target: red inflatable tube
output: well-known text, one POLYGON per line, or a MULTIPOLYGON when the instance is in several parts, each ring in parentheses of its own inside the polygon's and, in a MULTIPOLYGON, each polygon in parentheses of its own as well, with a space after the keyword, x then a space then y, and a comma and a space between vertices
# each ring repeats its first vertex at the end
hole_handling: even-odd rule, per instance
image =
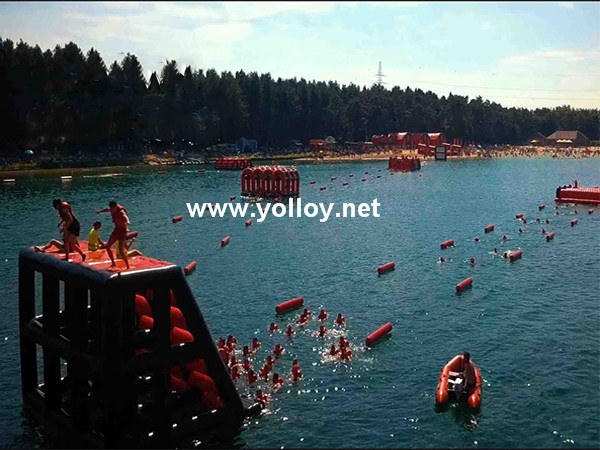
POLYGON ((343 186, 344 186, 348 185, 348 182, 343 182, 343 186))
POLYGON ((571 225, 572 227, 576 225, 578 223, 578 219, 574 219, 572 220, 571 221, 571 225))
POLYGON ((230 198, 230 202, 231 201, 235 200, 236 196, 231 196, 230 198))
POLYGON ((193 261, 187 265, 184 269, 184 274, 187 275, 188 275, 195 270, 196 266, 196 263, 197 262, 193 261))
POLYGON ((454 246, 454 240, 450 239, 451 240, 447 240, 441 243, 441 249, 446 249, 447 247, 454 246))
POLYGON ((516 219, 520 219, 524 217, 524 213, 519 213, 516 215, 516 219))
POLYGON ((230 237, 228 236, 226 237, 221 240, 221 247, 222 247, 226 246, 229 242, 230 241, 230 237))
POLYGON ((391 323, 389 322, 382 326, 372 333, 367 337, 365 342, 367 346, 371 346, 380 340, 386 335, 391 332, 393 328, 391 323))
POLYGON ((294 298, 282 303, 278 304, 275 309, 277 314, 281 314, 301 307, 303 304, 303 297, 297 297, 299 298, 294 298))
POLYGON ((137 231, 131 231, 126 234, 126 239, 132 239, 138 236, 139 232, 137 231))
POLYGON ((492 224, 487 225, 484 229, 486 234, 487 233, 488 233, 494 230, 494 225, 492 224))
POLYGON ((167 174, 166 173, 166 171, 159 171, 158 174, 161 175, 167 174))
POLYGON ((327 187, 324 186, 320 187, 321 192, 322 190, 326 190, 326 188, 327 187))
POLYGON ((338 178, 334 176, 335 177, 331 177, 331 181, 334 181, 338 178))
POLYGON ((178 327, 171 327, 171 345, 175 345, 187 343, 194 341, 193 335, 188 331, 178 327))
POLYGON ((386 273, 390 271, 395 270, 395 262, 391 262, 387 263, 378 267, 377 270, 378 274, 380 275, 386 273))
POLYGON ((544 209, 546 205, 545 204, 541 204, 540 206, 539 204, 539 209, 540 211, 544 209))
POLYGON ((312 185, 316 184, 316 181, 310 181, 311 186, 312 185))
POLYGON ((549 241, 553 239, 554 237, 554 232, 551 232, 546 235, 546 241, 549 241))
POLYGON ((456 293, 460 293, 467 289, 468 288, 472 287, 473 279, 472 277, 468 277, 468 278, 462 281, 456 285, 456 293))
POLYGON ((245 221, 245 226, 247 227, 251 225, 252 223, 252 219, 249 219, 245 221))
POLYGON ((172 218, 172 222, 175 223, 179 222, 183 220, 183 216, 175 216, 172 218))
POLYGON ((522 257, 522 250, 517 250, 512 252, 511 252, 509 256, 510 261, 513 261, 522 257))

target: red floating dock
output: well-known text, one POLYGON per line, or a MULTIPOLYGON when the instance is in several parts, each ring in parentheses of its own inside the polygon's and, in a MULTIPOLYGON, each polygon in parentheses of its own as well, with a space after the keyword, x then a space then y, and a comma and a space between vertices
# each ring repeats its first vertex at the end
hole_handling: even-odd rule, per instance
POLYGON ((472 277, 468 277, 468 278, 462 281, 456 285, 456 293, 460 293, 469 288, 472 287, 473 279, 472 277))
POLYGON ((303 297, 297 297, 299 298, 294 298, 282 303, 278 304, 275 309, 277 314, 282 314, 301 307, 303 304, 303 297))
POLYGON ((378 267, 377 270, 377 271, 379 275, 395 270, 395 262, 392 261, 392 262, 387 263, 378 267))
POLYGON ((365 341, 365 344, 370 347, 380 340, 385 336, 391 332, 393 328, 392 324, 389 322, 379 328, 368 336, 365 341))

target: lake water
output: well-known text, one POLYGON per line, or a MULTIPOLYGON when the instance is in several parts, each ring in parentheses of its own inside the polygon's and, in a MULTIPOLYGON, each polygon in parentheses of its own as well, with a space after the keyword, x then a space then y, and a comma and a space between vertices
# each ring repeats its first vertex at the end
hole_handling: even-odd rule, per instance
MULTIPOLYGON (((600 185, 600 160, 542 159, 429 162, 419 173, 389 174, 386 162, 300 165, 302 202, 380 202, 381 217, 337 219, 322 223, 315 219, 268 218, 247 228, 240 217, 190 219, 185 202, 227 202, 230 196, 240 194, 240 172, 199 172, 193 167, 170 168, 162 177, 156 168, 126 171, 121 178, 84 178, 79 174, 69 183, 62 183, 57 175, 19 178, 15 185, 0 185, 0 276, 4 292, 0 306, 0 350, 2 357, 0 412, 0 447, 36 445, 37 441, 22 427, 17 318, 17 265, 19 249, 57 237, 58 214, 51 207, 52 198, 61 197, 71 203, 82 224, 83 238, 96 218, 95 210, 115 198, 128 209, 133 229, 140 232, 137 247, 145 254, 184 266, 194 259, 199 265, 188 279, 214 338, 234 333, 242 345, 256 335, 262 343, 261 361, 277 341, 288 349, 275 369, 286 375, 296 355, 305 375, 300 386, 287 385, 272 398, 267 413, 248 422, 235 441, 247 447, 414 447, 447 446, 542 447, 597 446, 600 442, 600 210, 588 216, 588 206, 560 206, 556 217, 553 199, 556 187, 577 178, 582 186, 600 185), (296 312, 276 320, 274 310, 276 303, 301 295, 315 316, 323 305, 333 317, 340 311, 346 316, 348 337, 355 350, 351 364, 322 361, 321 352, 334 337, 322 341, 313 336, 318 327, 314 319, 305 332, 299 330, 291 343, 280 335, 268 336, 267 325, 274 320, 283 328, 298 317, 296 312), (463 350, 469 350, 484 379, 481 411, 475 415, 461 407, 438 413, 434 409, 437 379, 444 364, 463 350), (394 325, 392 336, 366 351, 364 337, 389 320, 394 325), (523 259, 511 263, 490 254, 495 246, 501 252, 522 247, 523 259), (474 287, 458 297, 453 286, 472 275, 474 287), (397 270, 379 277, 375 268, 393 259, 397 270), (455 239, 455 247, 442 251, 438 245, 446 239, 455 239), (556 233, 554 240, 546 243, 541 227, 556 233), (518 211, 527 214, 526 226, 514 219, 518 211), (485 235, 483 227, 494 222, 496 231, 485 235), (182 223, 171 224, 172 215, 185 215, 182 223), (229 246, 220 248, 220 239, 231 235, 229 246), (572 228, 569 221, 577 216, 580 224, 572 228), (467 261, 471 256, 478 261, 472 268, 467 261), (437 264, 441 255, 449 262, 437 264), (548 206, 538 213, 541 202, 548 206)), ((107 238, 112 228, 109 215, 103 215, 102 237, 107 238)))

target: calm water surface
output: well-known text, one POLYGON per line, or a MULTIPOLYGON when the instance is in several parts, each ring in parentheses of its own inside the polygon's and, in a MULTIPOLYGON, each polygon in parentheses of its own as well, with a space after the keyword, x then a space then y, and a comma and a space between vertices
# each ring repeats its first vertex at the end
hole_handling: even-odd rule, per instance
MULTIPOLYGON (((449 446, 543 447, 598 446, 600 442, 600 210, 589 216, 586 207, 560 207, 556 217, 553 199, 556 186, 577 178, 582 185, 600 185, 600 160, 511 159, 427 164, 420 173, 390 175, 384 162, 300 166, 302 202, 370 202, 376 197, 381 204, 381 218, 330 219, 326 224, 314 219, 269 218, 246 228, 242 218, 190 219, 184 202, 226 202, 232 194, 239 198, 240 172, 198 172, 193 167, 172 168, 162 177, 153 170, 130 171, 120 178, 76 178, 64 184, 57 175, 21 178, 12 186, 0 185, 0 276, 4 293, 0 307, 0 349, 3 358, 0 379, 0 441, 2 447, 37 445, 22 426, 17 321, 17 263, 19 248, 56 238, 57 213, 50 206, 54 196, 70 201, 82 224, 82 236, 89 230, 97 209, 114 197, 127 208, 134 228, 141 233, 137 247, 145 254, 184 265, 195 259, 199 267, 188 280, 214 337, 235 333, 241 345, 257 335, 263 345, 261 361, 277 341, 288 349, 276 369, 286 375, 296 355, 305 375, 300 386, 287 385, 272 398, 268 413, 247 423, 235 443, 250 447, 416 447, 449 446), (354 359, 348 365, 322 361, 321 352, 335 337, 316 339, 316 320, 289 342, 280 335, 269 337, 266 326, 275 319, 282 328, 297 317, 295 313, 276 320, 273 308, 278 302, 301 295, 312 312, 323 306, 333 315, 346 314, 348 338, 355 347, 354 359), (484 379, 482 410, 475 415, 459 407, 437 414, 434 408, 437 378, 444 363, 463 350, 469 350, 484 379), (362 345, 367 334, 389 320, 394 324, 393 336, 367 351, 362 345), (512 264, 490 254, 495 246, 500 251, 522 247, 524 257, 512 264), (468 276, 475 278, 473 288, 460 296, 454 295, 454 286, 468 276), (392 260, 396 262, 396 271, 378 278, 375 267, 392 260), (456 247, 441 252, 439 243, 452 237, 456 247), (555 240, 546 243, 541 228, 556 232, 555 240), (514 220, 518 211, 527 214, 527 226, 514 220), (171 216, 184 214, 184 222, 172 225, 171 216), (494 222, 496 231, 484 235, 483 227, 494 222), (220 249, 220 239, 231 235, 230 245, 220 249), (549 225, 535 223, 535 217, 552 221, 549 225), (478 259, 475 268, 467 264, 470 256, 478 259), (441 266, 437 261, 442 254, 449 261, 441 266), (576 228, 569 225, 573 217, 580 218, 576 228), (549 205, 538 213, 540 203, 549 205)), ((104 239, 112 228, 109 215, 102 215, 104 239)))

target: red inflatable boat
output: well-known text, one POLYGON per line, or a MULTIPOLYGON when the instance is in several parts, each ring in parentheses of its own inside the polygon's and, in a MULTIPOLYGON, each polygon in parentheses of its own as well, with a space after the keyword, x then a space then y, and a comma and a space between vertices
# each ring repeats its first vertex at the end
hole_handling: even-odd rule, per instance
POLYGON ((479 370, 471 358, 471 362, 475 372, 476 382, 475 386, 467 390, 462 389, 461 378, 461 373, 464 369, 463 364, 463 355, 461 354, 456 356, 444 366, 440 374, 436 392, 436 403, 439 405, 444 405, 450 402, 463 401, 467 401, 469 407, 474 409, 479 407, 481 403, 482 378, 479 370))

